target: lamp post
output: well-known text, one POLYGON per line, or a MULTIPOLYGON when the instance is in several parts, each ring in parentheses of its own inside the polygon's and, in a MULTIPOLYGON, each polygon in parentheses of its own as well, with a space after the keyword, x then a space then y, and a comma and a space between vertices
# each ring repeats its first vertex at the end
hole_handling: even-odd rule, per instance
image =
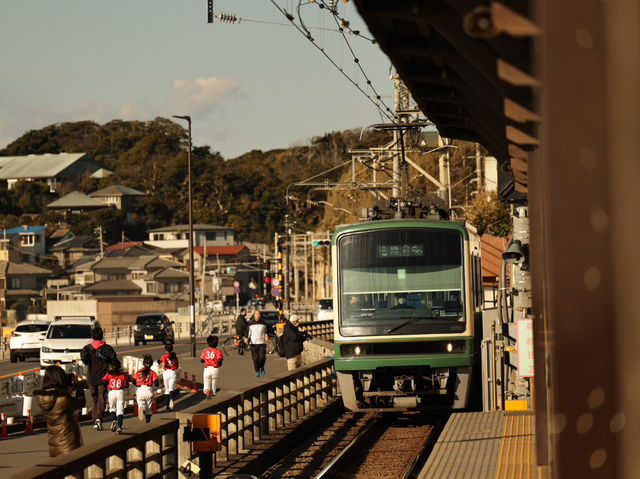
POLYGON ((186 120, 188 124, 188 211, 189 233, 188 245, 189 261, 189 298, 190 326, 191 351, 192 357, 196 357, 195 319, 194 298, 194 272, 193 249, 193 231, 192 208, 192 181, 191 158, 191 117, 187 115, 173 115, 174 118, 186 120))

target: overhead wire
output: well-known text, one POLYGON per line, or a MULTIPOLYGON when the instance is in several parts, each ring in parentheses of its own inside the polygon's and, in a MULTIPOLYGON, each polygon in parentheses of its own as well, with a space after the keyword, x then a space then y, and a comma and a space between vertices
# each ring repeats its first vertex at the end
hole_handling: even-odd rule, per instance
MULTIPOLYGON (((375 89, 370 79, 365 75, 367 79, 367 84, 375 94, 375 100, 355 81, 326 53, 325 49, 319 46, 311 34, 309 30, 305 30, 296 24, 293 15, 282 9, 275 0, 270 0, 277 10, 281 12, 289 21, 295 29, 299 31, 303 36, 309 40, 314 47, 319 50, 332 65, 357 89, 376 107, 380 114, 393 121, 392 111, 384 102, 379 94, 375 89), (380 107, 380 102, 385 108, 380 107)), ((354 62, 359 64, 359 59, 352 53, 354 57, 354 62)), ((341 32, 344 39, 344 32, 341 32)), ((350 51, 353 51, 350 47, 350 51)))

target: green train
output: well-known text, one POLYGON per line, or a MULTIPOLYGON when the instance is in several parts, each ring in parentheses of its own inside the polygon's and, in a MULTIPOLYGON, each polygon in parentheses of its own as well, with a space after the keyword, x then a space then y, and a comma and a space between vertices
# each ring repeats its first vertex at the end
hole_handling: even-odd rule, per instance
POLYGON ((433 409, 461 409, 469 407, 473 392, 479 383, 479 351, 481 328, 482 282, 480 258, 480 240, 473 227, 462 222, 423 218, 408 218, 371 221, 337 227, 332 239, 332 253, 334 314, 335 368, 345 407, 353 411, 399 411, 433 409))

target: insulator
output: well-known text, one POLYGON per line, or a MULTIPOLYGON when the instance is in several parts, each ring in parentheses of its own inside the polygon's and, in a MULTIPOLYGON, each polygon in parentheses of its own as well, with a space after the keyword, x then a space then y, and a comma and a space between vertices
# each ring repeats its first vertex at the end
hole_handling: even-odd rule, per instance
POLYGON ((335 8, 335 2, 334 0, 330 0, 329 3, 329 9, 332 10, 335 8))
POLYGON ((217 15, 217 17, 221 22, 228 23, 234 23, 238 21, 238 19, 235 15, 226 13, 221 13, 223 14, 217 15))
POLYGON ((349 27, 350 23, 347 19, 341 19, 340 24, 341 28, 343 28, 345 29, 349 27))

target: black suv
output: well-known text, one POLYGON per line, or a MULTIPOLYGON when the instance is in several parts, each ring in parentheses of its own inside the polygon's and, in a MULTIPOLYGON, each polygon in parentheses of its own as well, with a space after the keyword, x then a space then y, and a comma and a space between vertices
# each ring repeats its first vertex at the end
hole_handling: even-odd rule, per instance
POLYGON ((164 343, 175 343, 175 337, 172 325, 175 321, 170 321, 166 315, 161 313, 148 313, 139 315, 134 326, 134 341, 136 346, 140 343, 146 344, 149 341, 160 341, 164 343))

